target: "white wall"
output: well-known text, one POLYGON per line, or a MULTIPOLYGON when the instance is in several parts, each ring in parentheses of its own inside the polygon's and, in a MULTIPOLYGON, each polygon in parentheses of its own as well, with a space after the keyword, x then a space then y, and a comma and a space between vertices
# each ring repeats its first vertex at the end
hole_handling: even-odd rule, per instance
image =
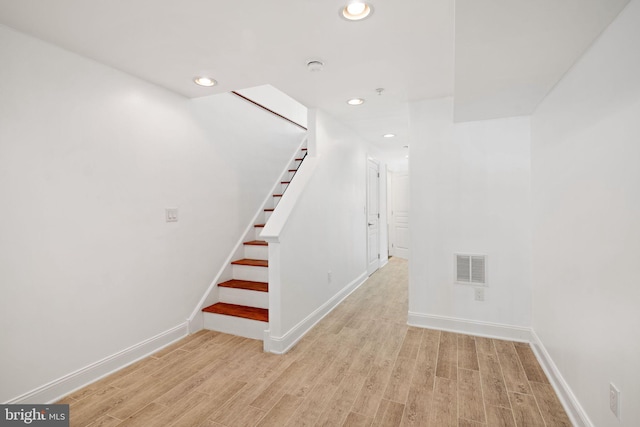
POLYGON ((520 327, 529 327, 531 320, 530 180, 530 127, 528 118, 522 117, 453 124, 452 98, 414 102, 410 106, 410 189, 411 211, 410 231, 409 306, 411 323, 483 334, 510 334, 514 338, 522 337, 520 327), (458 253, 488 254, 488 284, 484 302, 475 302, 473 287, 453 284, 454 254, 458 253), (478 327, 477 322, 500 324, 498 328, 478 327), (459 321, 463 319, 474 321, 476 325, 459 321), (503 326, 516 327, 513 331, 503 326))
POLYGON ((184 323, 299 143, 300 130, 228 94, 191 101, 115 70, 0 26, 0 199, 2 203, 0 237, 0 402, 7 401, 184 323), (164 207, 179 207, 179 223, 164 223, 164 207))
POLYGON ((627 7, 538 107, 532 118, 533 228, 534 330, 594 426, 637 426, 640 419, 640 293, 638 270, 640 256, 640 1, 632 0, 627 7), (611 381, 621 390, 622 419, 618 421, 609 410, 608 388, 611 381))
POLYGON ((246 97, 293 121, 302 126, 307 127, 307 109, 304 105, 300 103, 281 91, 270 85, 263 85, 235 91, 246 97))

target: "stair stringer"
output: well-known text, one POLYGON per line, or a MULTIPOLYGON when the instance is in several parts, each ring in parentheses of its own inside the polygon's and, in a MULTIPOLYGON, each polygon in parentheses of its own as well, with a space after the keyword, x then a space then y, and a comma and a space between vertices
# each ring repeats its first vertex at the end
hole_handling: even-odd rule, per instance
POLYGON ((244 251, 244 242, 255 239, 255 226, 261 218, 265 217, 265 208, 273 206, 273 196, 281 187, 281 181, 289 174, 289 170, 302 149, 307 142, 307 135, 304 135, 297 149, 286 164, 282 172, 259 207, 257 211, 218 272, 199 301, 192 313, 187 319, 188 331, 190 334, 198 331, 204 328, 204 316, 202 309, 220 301, 218 284, 232 278, 232 267, 231 262, 236 259, 242 258, 244 251))

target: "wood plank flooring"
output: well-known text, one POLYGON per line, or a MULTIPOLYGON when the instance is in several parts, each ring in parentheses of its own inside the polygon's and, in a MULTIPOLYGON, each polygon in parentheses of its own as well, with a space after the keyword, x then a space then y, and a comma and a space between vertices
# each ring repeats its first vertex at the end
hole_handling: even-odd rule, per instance
POLYGON ((61 402, 70 404, 71 427, 146 426, 240 427, 247 426, 523 426, 571 426, 570 422, 554 392, 528 345, 407 326, 407 263, 393 258, 388 265, 379 271, 314 328, 288 353, 281 356, 263 353, 261 342, 210 331, 200 331, 147 358, 66 397, 61 402))

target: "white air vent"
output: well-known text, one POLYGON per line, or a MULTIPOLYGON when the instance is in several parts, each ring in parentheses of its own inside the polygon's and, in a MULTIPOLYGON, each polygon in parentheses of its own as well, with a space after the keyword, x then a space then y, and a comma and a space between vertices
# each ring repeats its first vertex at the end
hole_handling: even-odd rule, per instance
POLYGON ((485 285, 486 283, 486 255, 455 254, 455 271, 456 283, 462 284, 485 285))

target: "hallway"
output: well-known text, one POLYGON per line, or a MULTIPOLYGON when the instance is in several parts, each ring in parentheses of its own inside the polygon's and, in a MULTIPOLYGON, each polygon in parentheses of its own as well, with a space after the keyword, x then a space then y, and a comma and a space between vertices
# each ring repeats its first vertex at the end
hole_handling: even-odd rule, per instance
POLYGON ((528 345, 411 327, 406 325, 407 303, 407 262, 393 257, 389 264, 375 274, 304 337, 289 353, 279 356, 262 352, 261 342, 210 331, 200 331, 153 355, 66 397, 61 403, 70 403, 71 426, 194 426, 211 427, 230 426, 430 426, 571 426, 570 422, 528 345))

